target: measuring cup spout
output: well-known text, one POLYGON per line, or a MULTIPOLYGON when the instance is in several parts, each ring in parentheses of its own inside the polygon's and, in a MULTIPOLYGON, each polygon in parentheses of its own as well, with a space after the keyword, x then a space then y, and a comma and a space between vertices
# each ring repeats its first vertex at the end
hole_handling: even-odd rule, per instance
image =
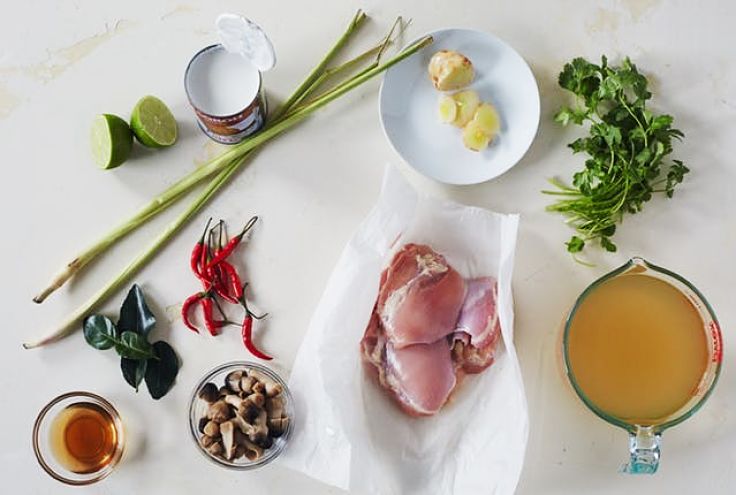
POLYGON ((629 444, 630 458, 629 463, 623 466, 622 471, 631 474, 653 474, 657 471, 659 463, 661 434, 655 432, 652 426, 637 426, 635 431, 629 431, 629 444))

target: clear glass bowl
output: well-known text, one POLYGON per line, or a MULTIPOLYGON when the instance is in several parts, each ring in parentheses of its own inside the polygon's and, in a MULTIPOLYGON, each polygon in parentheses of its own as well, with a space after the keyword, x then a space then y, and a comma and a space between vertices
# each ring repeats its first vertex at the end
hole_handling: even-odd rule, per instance
POLYGON ((277 374, 268 368, 257 363, 244 361, 235 361, 220 365, 207 373, 195 386, 191 397, 189 411, 189 423, 191 436, 199 452, 213 463, 230 469, 247 470, 263 466, 271 462, 279 456, 288 443, 294 423, 294 402, 287 385, 277 374), (229 373, 239 370, 247 371, 252 370, 263 375, 274 382, 280 384, 283 390, 284 404, 284 411, 289 420, 286 430, 280 437, 274 438, 272 447, 264 451, 263 456, 253 462, 244 457, 231 461, 211 454, 201 446, 199 439, 202 435, 199 431, 198 426, 199 420, 203 417, 208 406, 206 402, 197 396, 206 383, 212 382, 219 388, 225 384, 225 378, 229 373))
POLYGON ((79 486, 92 484, 105 478, 112 472, 122 457, 125 444, 125 437, 123 423, 117 411, 107 400, 93 393, 80 391, 74 391, 60 395, 48 403, 39 413, 34 424, 32 436, 33 450, 40 465, 51 477, 63 483, 79 486), (65 408, 77 404, 93 404, 104 410, 112 418, 116 434, 117 444, 111 460, 101 469, 92 473, 76 473, 69 470, 59 463, 52 452, 51 443, 51 429, 53 421, 65 408))

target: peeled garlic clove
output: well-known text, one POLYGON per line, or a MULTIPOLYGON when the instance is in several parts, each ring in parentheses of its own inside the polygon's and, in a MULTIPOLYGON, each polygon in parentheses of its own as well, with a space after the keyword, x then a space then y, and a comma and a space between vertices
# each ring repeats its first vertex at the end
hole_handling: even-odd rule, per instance
POLYGON ((444 123, 451 124, 454 122, 457 116, 457 103, 453 97, 445 95, 441 95, 439 102, 439 106, 438 108, 440 121, 444 123))
POLYGON ((481 151, 488 147, 491 137, 481 129, 478 123, 474 121, 472 121, 467 124, 463 130, 463 142, 466 147, 467 148, 474 151, 481 151))
POLYGON ((466 90, 454 94, 452 97, 455 101, 457 106, 457 115, 453 123, 458 127, 464 127, 469 122, 470 122, 475 114, 476 110, 481 103, 478 94, 472 90, 466 90))
POLYGON ((434 54, 430 60, 428 67, 430 78, 436 89, 443 91, 450 91, 464 88, 471 83, 474 77, 474 71, 473 66, 470 60, 462 54, 456 51, 448 50, 441 50, 434 54))
POLYGON ((473 117, 472 121, 475 122, 480 129, 491 137, 495 136, 500 131, 500 118, 494 106, 489 103, 482 103, 477 108, 473 117))

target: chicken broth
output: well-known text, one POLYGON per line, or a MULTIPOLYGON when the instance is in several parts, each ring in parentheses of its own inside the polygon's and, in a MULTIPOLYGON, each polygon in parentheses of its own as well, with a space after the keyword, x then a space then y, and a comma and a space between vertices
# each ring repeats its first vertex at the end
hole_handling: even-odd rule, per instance
POLYGON ((693 303, 675 287, 657 278, 641 274, 626 274, 608 280, 592 291, 579 305, 572 319, 568 333, 567 352, 570 370, 580 390, 596 407, 610 415, 632 424, 649 425, 662 423, 692 398, 705 372, 708 359, 707 339, 702 318, 693 303))
POLYGON ((109 413, 97 405, 89 403, 76 403, 65 408, 53 420, 50 433, 51 437, 50 446, 57 461, 68 470, 78 474, 87 474, 97 472, 109 464, 114 457, 117 448, 118 440, 114 420, 109 413))

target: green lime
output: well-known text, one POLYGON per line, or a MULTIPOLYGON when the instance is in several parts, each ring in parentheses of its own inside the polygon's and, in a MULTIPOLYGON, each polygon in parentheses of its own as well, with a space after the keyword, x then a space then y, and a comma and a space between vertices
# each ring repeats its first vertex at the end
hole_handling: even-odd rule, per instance
POLYGON ((91 131, 91 145, 93 157, 98 166, 104 169, 112 169, 122 164, 129 157, 132 146, 133 134, 129 126, 124 120, 117 116, 109 114, 101 114, 94 119, 91 131))
POLYGON ((144 145, 149 147, 158 148, 170 146, 174 144, 178 135, 177 124, 173 115, 166 105, 159 99, 153 96, 148 95, 140 99, 135 106, 132 112, 131 119, 131 127, 137 139, 144 145))

